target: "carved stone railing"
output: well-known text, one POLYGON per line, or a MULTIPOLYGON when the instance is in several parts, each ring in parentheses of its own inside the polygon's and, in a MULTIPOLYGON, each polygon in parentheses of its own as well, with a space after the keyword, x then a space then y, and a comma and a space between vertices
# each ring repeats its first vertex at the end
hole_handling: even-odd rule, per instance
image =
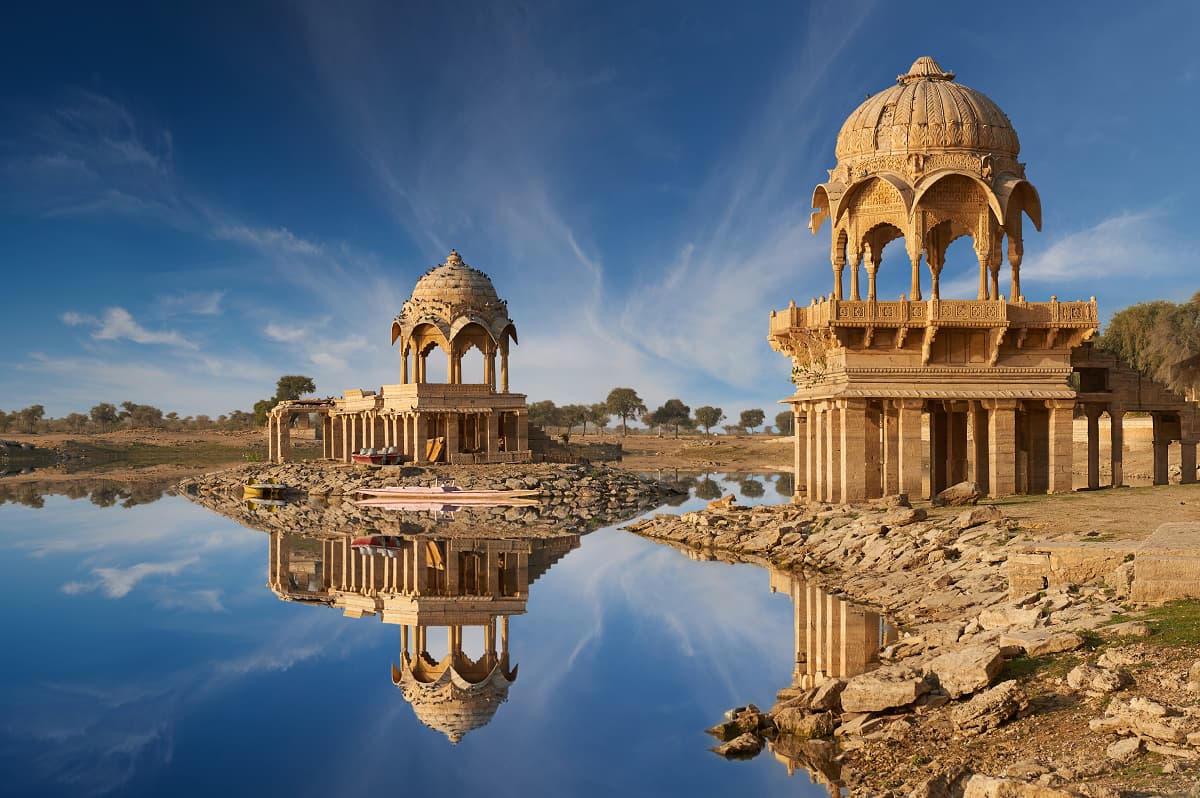
POLYGON ((770 321, 770 335, 783 335, 796 328, 811 330, 834 326, 898 327, 955 326, 980 327, 1036 326, 1057 327, 1095 327, 1098 321, 1096 304, 1094 298, 1089 301, 1025 303, 994 300, 863 301, 830 299, 803 307, 792 306, 772 313, 770 321))

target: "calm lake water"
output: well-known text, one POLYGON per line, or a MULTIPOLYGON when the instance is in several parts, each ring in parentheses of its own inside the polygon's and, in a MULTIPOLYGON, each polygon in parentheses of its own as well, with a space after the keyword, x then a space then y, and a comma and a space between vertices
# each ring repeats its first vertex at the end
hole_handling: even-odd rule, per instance
MULTIPOLYGON (((133 502, 116 491, 97 499, 51 495, 0 505, 0 575, 10 594, 0 671, 0 795, 262 795, 342 795, 410 793, 505 796, 580 795, 827 795, 801 771, 789 778, 787 768, 769 752, 746 762, 727 762, 707 750, 715 741, 703 732, 730 707, 752 702, 769 708, 777 690, 792 683, 795 660, 792 602, 787 591, 772 592, 769 572, 754 566, 694 561, 681 552, 610 527, 586 535, 531 583, 523 612, 509 618, 508 651, 519 672, 491 719, 452 744, 445 733, 424 725, 392 678, 401 657, 401 627, 374 616, 347 618, 339 608, 282 600, 270 586, 271 535, 242 526, 178 497, 145 492, 133 502)), ((699 493, 736 491, 745 503, 785 501, 791 487, 772 476, 712 477, 699 493)), ((484 646, 482 634, 465 633, 465 648, 484 646)), ((701 507, 705 499, 692 497, 671 512, 701 507)))

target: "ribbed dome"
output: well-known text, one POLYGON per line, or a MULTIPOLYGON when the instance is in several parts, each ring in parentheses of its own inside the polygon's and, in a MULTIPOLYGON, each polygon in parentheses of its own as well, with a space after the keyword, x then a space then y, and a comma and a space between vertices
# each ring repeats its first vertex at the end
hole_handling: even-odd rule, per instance
POLYGON ((980 92, 954 82, 955 74, 942 69, 929 55, 915 60, 908 73, 898 77, 897 84, 870 97, 848 117, 837 137, 836 154, 839 161, 854 161, 879 154, 929 153, 950 150, 964 150, 987 154, 1003 154, 1015 157, 1019 152, 1019 139, 1008 118, 993 101, 980 92))
POLYGON ((411 300, 432 300, 441 301, 453 306, 463 305, 486 306, 493 303, 499 303, 499 297, 489 277, 483 272, 466 265, 456 250, 451 250, 446 262, 431 269, 418 280, 411 296, 411 300))

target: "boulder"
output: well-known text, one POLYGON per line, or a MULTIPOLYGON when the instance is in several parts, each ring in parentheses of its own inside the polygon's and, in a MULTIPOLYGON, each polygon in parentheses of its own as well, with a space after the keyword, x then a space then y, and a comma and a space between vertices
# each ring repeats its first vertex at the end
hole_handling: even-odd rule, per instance
POLYGON ((793 735, 802 739, 821 738, 830 737, 833 733, 835 726, 832 712, 807 713, 802 710, 790 708, 780 711, 774 718, 776 728, 782 733, 793 735))
POLYGON ((998 606, 983 610, 978 617, 978 624, 985 629, 994 629, 1005 630, 1014 628, 1031 629, 1035 627, 1041 616, 1041 610, 1037 607, 998 606))
POLYGON ((1150 627, 1145 621, 1130 621, 1107 627, 1105 631, 1117 636, 1128 637, 1149 637, 1153 633, 1150 627))
POLYGON ((951 486, 938 493, 934 503, 946 506, 959 506, 971 504, 975 504, 982 496, 977 484, 970 481, 964 481, 951 486))
POLYGON ((951 719, 956 729, 967 734, 977 734, 993 729, 1014 718, 1028 706, 1028 699, 1015 681, 1011 680, 999 684, 992 688, 975 696, 969 701, 955 707, 951 712, 951 719))
POLYGON ((749 759, 760 753, 764 745, 763 737, 753 734, 747 733, 739 736, 730 741, 710 749, 714 752, 729 759, 749 759))
POLYGON ((1078 793, 1013 779, 994 777, 975 773, 966 782, 963 793, 963 798, 1078 798, 1078 793))
POLYGON ((934 657, 925 665, 926 671, 935 675, 939 684, 952 699, 986 688, 999 673, 1004 661, 999 647, 992 645, 972 645, 934 657))
POLYGON ((814 710, 825 710, 840 711, 842 707, 840 697, 847 684, 843 680, 830 678, 821 684, 811 698, 809 704, 810 708, 814 710))
POLYGON ((929 691, 929 685, 921 675, 907 668, 881 668, 849 679, 841 695, 842 710, 849 713, 868 712, 879 712, 898 707, 907 706, 929 691))
POLYGON ((1107 693, 1114 692, 1132 683, 1132 678, 1123 671, 1114 671, 1084 663, 1075 667, 1067 675, 1067 683, 1073 689, 1101 693, 1107 693))
POLYGON ((1084 645, 1084 638, 1073 632, 1057 632, 1046 630, 1025 631, 1009 632, 1001 635, 998 642, 1001 648, 1011 647, 1020 649, 1025 655, 1033 657, 1076 650, 1084 645))
POLYGON ((999 520, 1003 517, 1000 509, 994 505, 984 505, 965 510, 954 519, 953 526, 959 529, 968 529, 986 523, 999 520))
POLYGON ((1106 754, 1109 758, 1122 763, 1128 762, 1141 754, 1144 749, 1143 741, 1137 737, 1126 737, 1118 740, 1107 747, 1106 754))

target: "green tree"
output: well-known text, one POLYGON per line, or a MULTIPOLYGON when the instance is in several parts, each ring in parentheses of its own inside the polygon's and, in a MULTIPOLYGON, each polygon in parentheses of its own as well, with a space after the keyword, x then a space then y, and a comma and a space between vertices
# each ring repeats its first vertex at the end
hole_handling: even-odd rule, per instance
POLYGON ((552 400, 543 400, 529 405, 529 422, 547 429, 552 426, 561 426, 561 411, 552 400))
POLYGON ((116 406, 110 403, 99 403, 89 410, 90 419, 103 431, 111 430, 115 426, 119 419, 118 412, 116 406))
POLYGON ((794 430, 793 424, 794 420, 792 411, 782 411, 775 416, 775 425, 776 429, 780 435, 791 435, 794 430))
POLYGON ((684 404, 680 399, 674 398, 667 400, 664 404, 655 410, 651 415, 657 426, 672 428, 677 439, 680 426, 688 428, 695 425, 690 416, 690 407, 684 404))
POLYGON ((1165 384, 1172 389, 1185 394, 1193 392, 1200 386, 1200 291, 1186 302, 1178 304, 1162 301, 1140 303, 1126 308, 1114 314, 1103 334, 1097 341, 1097 347, 1114 354, 1144 374, 1165 384))
POLYGON ((740 425, 753 433, 754 428, 762 425, 765 419, 765 414, 763 410, 755 408, 742 411, 739 420, 740 425))
POLYGON ((645 414, 647 409, 643 401, 633 388, 618 387, 611 390, 605 403, 611 415, 621 418, 623 435, 627 435, 627 421, 631 418, 637 418, 639 414, 645 414))
POLYGON ((601 402, 592 404, 588 408, 588 421, 594 425, 598 431, 603 430, 609 423, 611 416, 607 403, 601 402))
POLYGON ((314 393, 316 389, 314 381, 311 377, 300 375, 286 375, 280 377, 277 383, 277 388, 275 396, 276 402, 289 400, 294 401, 306 394, 314 393))
POLYGON ((44 416, 44 407, 39 404, 28 407, 18 411, 19 422, 23 430, 29 433, 33 433, 37 431, 38 427, 44 416))
MULTIPOLYGON (((256 425, 261 426, 265 425, 269 411, 278 403, 275 397, 256 401, 252 409, 256 425)), ((202 417, 197 417, 198 425, 202 417)))
POLYGON ((130 428, 159 428, 163 426, 163 412, 158 408, 148 405, 142 405, 129 401, 121 403, 122 411, 119 416, 128 421, 130 428))
POLYGON ((588 415, 588 407, 578 404, 568 404, 559 408, 559 413, 560 425, 566 428, 566 433, 570 435, 574 426, 582 424, 584 428, 585 435, 588 415))
POLYGON ((71 431, 78 433, 82 432, 89 419, 88 415, 79 413, 70 413, 64 418, 64 422, 71 431))
POLYGON ((703 406, 695 409, 695 420, 696 424, 704 429, 706 436, 710 434, 711 428, 716 426, 725 418, 721 408, 710 406, 703 406))

